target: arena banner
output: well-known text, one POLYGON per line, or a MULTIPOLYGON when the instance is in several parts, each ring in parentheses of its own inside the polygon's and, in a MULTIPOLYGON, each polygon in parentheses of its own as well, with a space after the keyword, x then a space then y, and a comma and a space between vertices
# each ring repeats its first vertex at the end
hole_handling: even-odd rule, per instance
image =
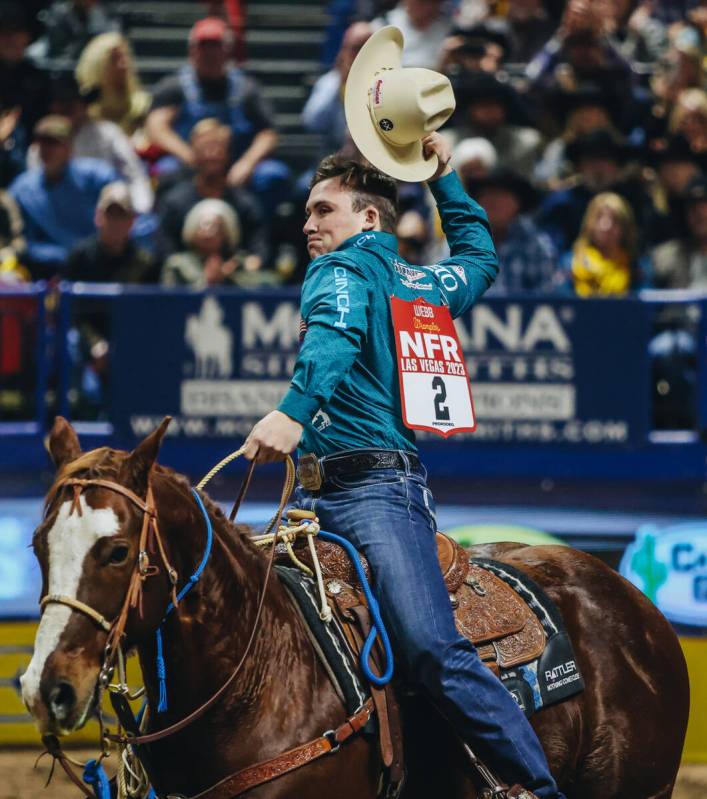
MULTIPOLYGON (((650 425, 650 368, 646 346, 649 336, 650 314, 646 305, 635 299, 618 300, 495 298, 479 303, 455 322, 472 384, 477 422, 476 432, 455 436, 454 442, 469 441, 476 445, 539 444, 611 447, 644 444, 650 425)), ((120 436, 143 436, 167 413, 175 416, 169 434, 186 439, 236 439, 248 434, 253 422, 275 407, 287 389, 298 348, 298 293, 279 291, 247 293, 237 291, 152 293, 143 289, 121 292, 112 301, 111 423, 120 436)), ((449 444, 423 432, 419 434, 425 448, 445 447, 449 444)))

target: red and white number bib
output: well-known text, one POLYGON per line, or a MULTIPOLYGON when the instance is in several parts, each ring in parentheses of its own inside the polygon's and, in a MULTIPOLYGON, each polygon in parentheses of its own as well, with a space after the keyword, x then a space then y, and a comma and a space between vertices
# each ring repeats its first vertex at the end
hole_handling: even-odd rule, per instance
POLYGON ((432 305, 421 297, 411 302, 391 296, 392 316, 394 327, 404 424, 411 429, 428 430, 446 437, 457 433, 474 431, 475 421, 469 381, 464 358, 448 307, 432 305))

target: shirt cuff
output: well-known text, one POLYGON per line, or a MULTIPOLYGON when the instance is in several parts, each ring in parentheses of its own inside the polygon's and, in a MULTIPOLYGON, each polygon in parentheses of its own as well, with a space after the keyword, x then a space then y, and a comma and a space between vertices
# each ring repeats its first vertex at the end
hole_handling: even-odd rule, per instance
POLYGON ((434 197, 438 203, 447 200, 457 198, 466 198, 467 194, 455 170, 446 175, 428 183, 428 186, 434 197))
POLYGON ((279 405, 277 409, 291 418, 303 425, 305 425, 310 422, 321 405, 320 400, 307 396, 292 385, 289 390, 279 405))

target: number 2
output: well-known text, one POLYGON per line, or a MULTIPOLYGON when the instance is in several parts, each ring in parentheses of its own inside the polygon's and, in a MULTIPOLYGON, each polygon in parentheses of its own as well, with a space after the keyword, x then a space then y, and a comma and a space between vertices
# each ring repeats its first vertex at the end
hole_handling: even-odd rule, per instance
POLYGON ((432 382, 432 388, 437 392, 434 399, 435 413, 436 420, 441 421, 448 421, 450 417, 449 408, 443 404, 447 397, 447 392, 445 384, 441 376, 435 376, 432 382))

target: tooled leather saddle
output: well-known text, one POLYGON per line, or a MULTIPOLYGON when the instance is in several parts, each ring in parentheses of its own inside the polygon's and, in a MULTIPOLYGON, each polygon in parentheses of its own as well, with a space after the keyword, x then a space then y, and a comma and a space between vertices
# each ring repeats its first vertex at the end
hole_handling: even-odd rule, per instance
MULTIPOLYGON (((461 546, 442 533, 437 532, 438 558, 453 609, 458 630, 474 644, 483 662, 498 675, 500 670, 528 663, 536 659, 543 653, 546 643, 546 634, 539 619, 512 587, 491 572, 475 563, 461 546)), ((315 543, 322 570, 327 596, 341 618, 347 618, 350 610, 362 605, 362 594, 356 570, 345 551, 336 544, 317 539, 315 543)), ((303 547, 298 549, 297 555, 306 565, 313 566, 309 550, 303 547)), ((370 577, 369 567, 364 557, 359 554, 366 576, 370 577)))

